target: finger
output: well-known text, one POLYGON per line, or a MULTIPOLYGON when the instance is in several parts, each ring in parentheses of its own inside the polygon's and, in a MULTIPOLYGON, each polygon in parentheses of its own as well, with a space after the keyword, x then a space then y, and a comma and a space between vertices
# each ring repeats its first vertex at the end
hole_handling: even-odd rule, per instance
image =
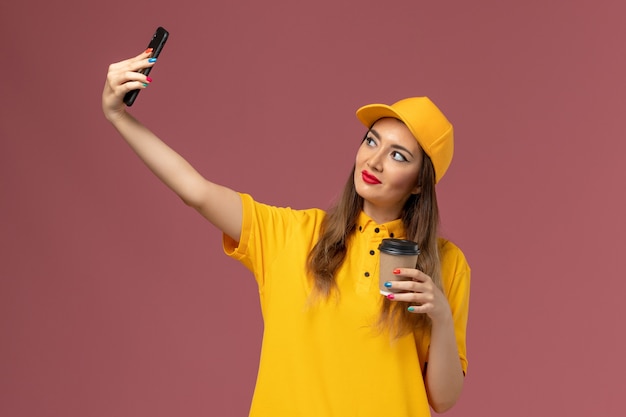
POLYGON ((145 82, 141 80, 137 80, 135 81, 128 81, 119 85, 118 84, 115 88, 111 88, 113 96, 119 97, 123 96, 130 91, 140 89, 144 89, 148 87, 150 83, 149 82, 145 82))
POLYGON ((127 82, 138 81, 144 83, 148 83, 152 82, 152 78, 142 73, 133 71, 128 71, 123 74, 123 75, 122 79, 126 81, 123 82, 127 82))
POLYGON ((150 84, 149 82, 144 82, 138 81, 140 82, 131 82, 127 83, 128 92, 136 89, 143 89, 147 88, 150 84))
POLYGON ((395 276, 400 276, 409 278, 414 281, 419 282, 427 282, 432 280, 429 276, 422 271, 414 268, 396 268, 393 272, 395 276))
POLYGON ((417 282, 421 282, 423 283, 427 282, 432 281, 431 277, 422 271, 420 270, 416 270, 416 274, 412 276, 412 279, 417 282))
POLYGON ((144 89, 148 87, 150 83, 143 82, 139 81, 131 81, 133 82, 128 82, 123 85, 123 89, 119 89, 123 96, 124 95, 130 91, 136 90, 139 89, 144 89))
POLYGON ((423 284, 421 284, 415 281, 409 280, 400 280, 396 281, 389 281, 384 284, 385 287, 397 293, 400 292, 418 292, 421 288, 423 284))
POLYGON ((428 304, 423 304, 425 305, 411 305, 407 307, 407 311, 411 313, 418 314, 426 314, 432 311, 433 310, 433 306, 428 304))
POLYGON ((137 83, 144 84, 148 84, 153 80, 142 73, 131 71, 126 71, 122 73, 115 73, 111 74, 107 77, 107 81, 110 88, 117 94, 124 93, 133 89, 137 89, 137 83))
POLYGON ((407 277, 412 278, 418 275, 420 271, 416 269, 412 268, 397 268, 393 270, 393 274, 397 276, 407 277))
POLYGON ((433 304, 435 298, 432 293, 423 293, 406 292, 402 293, 391 293, 386 296, 389 300, 405 302, 410 303, 413 305, 420 305, 433 304))
POLYGON ((428 314, 434 311, 435 305, 432 300, 426 301, 427 300, 412 293, 404 293, 396 294, 392 293, 386 296, 388 300, 395 301, 399 301, 404 302, 408 304, 407 309, 410 313, 414 313, 418 314, 421 313, 428 314))
POLYGON ((156 58, 152 58, 153 51, 152 48, 148 48, 143 52, 135 57, 111 64, 109 67, 109 73, 113 72, 128 71, 138 71, 145 68, 152 67, 156 62, 156 58))
POLYGON ((127 72, 125 71, 139 72, 145 69, 150 68, 154 66, 156 62, 156 58, 146 58, 136 61, 128 61, 126 65, 119 67, 118 72, 127 72))
POLYGON ((153 48, 148 48, 136 56, 126 61, 133 62, 141 62, 145 60, 147 60, 153 56, 153 48))

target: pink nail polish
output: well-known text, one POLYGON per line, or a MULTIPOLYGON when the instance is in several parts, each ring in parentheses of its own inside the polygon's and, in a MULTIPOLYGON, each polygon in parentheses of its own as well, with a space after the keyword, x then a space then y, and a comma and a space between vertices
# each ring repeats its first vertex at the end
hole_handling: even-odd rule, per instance
POLYGON ((395 294, 391 293, 387 295, 387 299, 393 300, 394 299, 394 295, 395 294))
POLYGON ((146 77, 147 82, 152 82, 152 78, 148 76, 149 77, 146 77))
POLYGON ((393 270, 393 274, 400 274, 401 270, 400 272, 400 269, 397 268, 393 270))

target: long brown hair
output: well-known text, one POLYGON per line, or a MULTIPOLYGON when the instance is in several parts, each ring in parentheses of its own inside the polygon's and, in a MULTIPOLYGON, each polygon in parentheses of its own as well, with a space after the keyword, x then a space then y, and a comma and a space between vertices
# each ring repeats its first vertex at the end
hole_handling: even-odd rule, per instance
MULTIPOLYGON (((336 290, 335 274, 344 261, 347 251, 346 243, 349 236, 355 229, 358 216, 363 207, 363 198, 357 194, 354 183, 354 167, 344 187, 343 193, 335 206, 329 210, 321 225, 320 238, 309 254, 307 267, 314 282, 312 295, 327 298, 336 290)), ((420 193, 409 197, 404 206, 402 214, 402 220, 407 238, 418 243, 420 250, 416 267, 431 277, 434 283, 441 289, 441 268, 438 247, 438 236, 439 214, 435 188, 435 172, 430 158, 424 152, 419 177, 420 193)), ((430 321, 426 314, 417 314, 408 312, 406 302, 393 302, 383 298, 377 326, 380 330, 388 328, 392 337, 399 337, 409 333, 418 327, 430 327, 430 321)))

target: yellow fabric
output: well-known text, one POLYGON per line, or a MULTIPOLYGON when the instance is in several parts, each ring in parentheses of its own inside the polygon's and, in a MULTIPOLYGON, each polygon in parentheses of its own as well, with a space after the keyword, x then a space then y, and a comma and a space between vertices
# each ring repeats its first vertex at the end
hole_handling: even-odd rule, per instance
MULTIPOLYGON (((357 230, 348 241, 349 254, 337 275, 339 296, 313 304, 307 302, 312 286, 305 273, 307 255, 318 239, 320 223, 326 213, 318 209, 300 210, 273 207, 254 202, 250 196, 241 194, 244 214, 242 232, 238 243, 225 235, 223 244, 226 253, 241 262, 253 272, 259 288, 260 301, 264 322, 264 334, 257 382, 250 413, 250 417, 389 417, 430 416, 430 411, 422 377, 423 365, 427 361, 428 337, 420 332, 392 341, 388 334, 377 334, 372 329, 382 298, 378 289, 378 244, 385 237, 405 238, 400 219, 379 226, 363 213, 359 216, 357 230)), ((469 268, 461 251, 450 242, 442 240, 443 282, 454 315, 460 359, 464 372, 467 368, 465 340, 469 292, 469 268)))

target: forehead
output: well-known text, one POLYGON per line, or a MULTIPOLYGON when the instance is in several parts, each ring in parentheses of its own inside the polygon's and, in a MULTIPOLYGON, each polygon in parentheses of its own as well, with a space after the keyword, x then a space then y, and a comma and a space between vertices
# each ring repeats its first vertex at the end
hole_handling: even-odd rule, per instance
POLYGON ((393 118, 381 118, 372 125, 371 130, 383 141, 393 142, 394 144, 402 146, 412 151, 418 152, 421 151, 421 147, 406 125, 400 120, 393 118))

